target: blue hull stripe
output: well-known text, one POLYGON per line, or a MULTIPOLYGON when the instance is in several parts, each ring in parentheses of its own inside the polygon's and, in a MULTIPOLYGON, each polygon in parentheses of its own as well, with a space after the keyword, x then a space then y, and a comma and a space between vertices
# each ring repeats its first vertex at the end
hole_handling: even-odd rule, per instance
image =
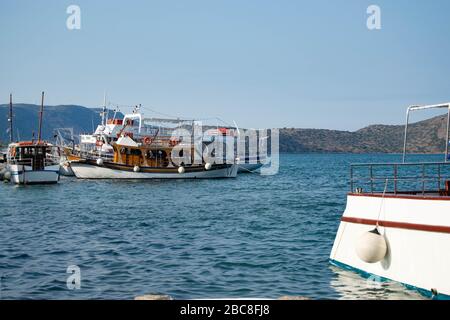
POLYGON ((348 265, 329 258, 330 263, 335 266, 343 269, 358 273, 360 275, 365 278, 369 278, 370 277, 375 276, 382 282, 386 281, 390 281, 399 283, 404 286, 409 290, 415 291, 426 297, 430 298, 434 300, 450 300, 450 295, 442 294, 438 293, 437 295, 433 295, 432 290, 428 290, 404 283, 399 282, 391 279, 379 276, 348 265))
MULTIPOLYGON (((31 171, 25 171, 25 173, 42 172, 46 172, 59 173, 59 169, 58 171, 56 170, 33 170, 31 171)), ((24 173, 24 171, 20 171, 16 172, 11 172, 11 175, 20 175, 24 173)))

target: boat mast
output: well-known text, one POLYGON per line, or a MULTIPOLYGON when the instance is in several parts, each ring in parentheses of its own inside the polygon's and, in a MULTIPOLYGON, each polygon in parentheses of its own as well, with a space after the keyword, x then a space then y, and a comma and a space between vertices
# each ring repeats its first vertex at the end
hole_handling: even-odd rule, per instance
POLYGON ((10 143, 14 142, 13 141, 13 119, 12 102, 12 94, 10 94, 9 114, 9 119, 8 117, 10 133, 10 143))
POLYGON ((44 92, 42 92, 41 105, 40 111, 39 114, 39 123, 38 140, 38 145, 41 141, 41 137, 42 123, 43 114, 44 104, 44 92))

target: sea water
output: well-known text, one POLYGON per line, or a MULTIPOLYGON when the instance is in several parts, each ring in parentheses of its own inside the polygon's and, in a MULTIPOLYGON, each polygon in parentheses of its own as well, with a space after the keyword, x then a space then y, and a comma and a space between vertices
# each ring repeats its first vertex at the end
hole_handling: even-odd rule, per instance
POLYGON ((379 283, 330 265, 328 260, 349 190, 349 164, 356 162, 389 162, 402 160, 400 155, 284 154, 280 156, 280 169, 277 175, 240 174, 234 179, 202 180, 159 180, 137 181, 85 180, 63 177, 58 185, 28 186, 0 185, 0 299, 130 299, 143 294, 167 294, 176 299, 191 298, 276 298, 286 295, 304 296, 317 299, 421 299, 420 295, 392 282, 379 283), (72 285, 73 270, 77 270, 77 286, 72 285))

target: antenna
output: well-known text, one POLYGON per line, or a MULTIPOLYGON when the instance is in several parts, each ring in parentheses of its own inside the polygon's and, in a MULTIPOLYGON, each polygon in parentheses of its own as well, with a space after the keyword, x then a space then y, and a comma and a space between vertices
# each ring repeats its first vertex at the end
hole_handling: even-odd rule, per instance
POLYGON ((12 107, 13 109, 12 102, 12 94, 10 94, 10 98, 9 113, 9 118, 8 118, 10 130, 10 143, 14 142, 13 141, 13 114, 12 107))
POLYGON ((114 109, 113 120, 115 120, 117 112, 118 112, 119 107, 118 106, 114 109))
POLYGON ((39 123, 38 140, 38 145, 41 141, 41 137, 42 125, 43 112, 44 106, 44 92, 42 92, 41 104, 41 108, 39 114, 39 123))
POLYGON ((106 124, 106 117, 105 119, 106 111, 106 91, 104 91, 103 109, 103 110, 101 114, 102 114, 102 119, 101 124, 105 126, 106 124))

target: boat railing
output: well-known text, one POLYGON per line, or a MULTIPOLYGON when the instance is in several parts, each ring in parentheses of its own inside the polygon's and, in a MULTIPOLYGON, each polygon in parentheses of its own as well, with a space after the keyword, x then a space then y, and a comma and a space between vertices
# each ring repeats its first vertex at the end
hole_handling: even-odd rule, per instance
POLYGON ((350 189, 352 193, 373 193, 414 194, 446 193, 450 195, 450 162, 425 162, 423 163, 374 163, 352 164, 350 167, 350 189))
POLYGON ((77 150, 77 152, 74 152, 74 154, 84 159, 88 159, 93 160, 91 159, 97 160, 95 159, 101 158, 104 160, 111 161, 114 159, 114 155, 112 154, 101 152, 89 151, 85 151, 77 150))
POLYGON ((33 166, 33 159, 31 158, 24 159, 18 158, 8 158, 8 164, 13 165, 20 165, 33 166))
POLYGON ((60 160, 60 158, 56 156, 47 156, 44 160, 44 167, 55 165, 59 164, 60 160))

